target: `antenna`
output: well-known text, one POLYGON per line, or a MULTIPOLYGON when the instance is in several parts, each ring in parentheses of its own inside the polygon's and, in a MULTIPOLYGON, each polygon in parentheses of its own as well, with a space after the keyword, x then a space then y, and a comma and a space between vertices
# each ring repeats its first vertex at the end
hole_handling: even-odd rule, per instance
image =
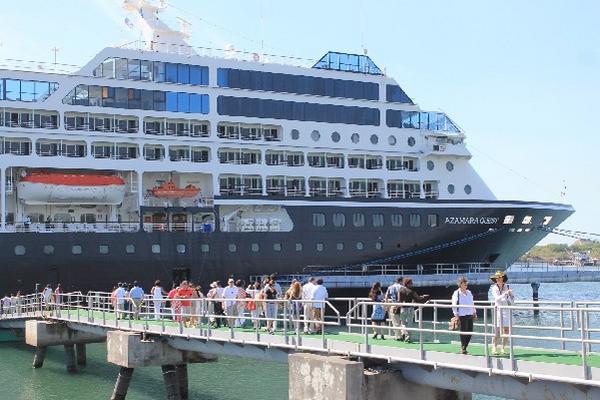
POLYGON ((57 54, 60 49, 56 46, 55 46, 51 49, 50 49, 54 54, 54 63, 56 66, 57 62, 57 54))

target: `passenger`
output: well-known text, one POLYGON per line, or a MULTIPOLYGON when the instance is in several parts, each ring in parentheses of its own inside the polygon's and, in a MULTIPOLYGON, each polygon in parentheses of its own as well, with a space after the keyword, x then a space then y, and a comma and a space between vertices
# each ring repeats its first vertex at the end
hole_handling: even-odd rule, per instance
POLYGON ((310 322, 312 319, 313 313, 312 302, 306 301, 312 299, 312 293, 315 287, 316 278, 310 277, 307 282, 302 288, 303 309, 304 329, 304 333, 309 334, 313 332, 314 324, 310 322))
POLYGON ((22 297, 20 289, 15 295, 14 299, 11 299, 11 304, 14 308, 17 314, 20 315, 22 312, 22 297))
MULTIPOLYGON (((491 287, 492 295, 494 300, 494 304, 496 307, 509 306, 514 304, 514 296, 512 291, 506 283, 508 279, 507 275, 501 271, 497 271, 494 275, 489 278, 495 283, 491 287)), ((500 353, 505 355, 505 348, 508 335, 510 331, 509 325, 510 323, 510 310, 506 309, 500 310, 496 308, 496 321, 497 327, 495 331, 495 335, 492 341, 492 354, 497 355, 497 346, 498 338, 500 335, 500 329, 503 333, 502 338, 502 343, 500 353)))
POLYGON ((1 301, 2 313, 3 315, 7 315, 10 314, 11 302, 11 298, 7 295, 9 294, 5 294, 1 301))
POLYGON ((110 305, 115 312, 117 311, 116 302, 116 300, 115 293, 119 286, 120 288, 120 283, 119 283, 115 286, 113 286, 110 296, 110 305))
POLYGON ((195 309, 195 314, 197 317, 197 324, 201 324, 202 322, 202 316, 204 315, 205 311, 205 297, 202 291, 202 287, 200 285, 196 285, 195 289, 197 297, 198 300, 196 300, 195 309))
MULTIPOLYGON (((402 306, 400 312, 401 327, 402 335, 400 339, 410 344, 411 340, 410 335, 411 333, 409 329, 414 326, 414 306, 402 306)), ((403 278, 403 288, 400 289, 399 296, 400 303, 409 303, 422 302, 429 298, 429 295, 418 295, 416 291, 412 288, 413 283, 412 278, 403 278)))
POLYGON ((125 294, 125 298, 126 300, 123 305, 124 307, 125 315, 127 319, 131 319, 131 313, 130 315, 131 308, 131 304, 129 300, 129 293, 133 286, 129 283, 124 283, 125 294))
POLYGON ((164 301, 164 296, 169 294, 162 288, 160 280, 156 280, 153 287, 151 289, 151 293, 153 301, 154 311, 154 319, 157 320, 161 319, 161 314, 164 301))
MULTIPOLYGON (((397 277, 395 283, 388 287, 384 297, 384 301, 391 303, 396 303, 400 302, 399 297, 400 290, 403 288, 402 281, 403 283, 403 277, 397 277)), ((396 340, 402 340, 400 326, 401 328, 401 321, 400 317, 401 307, 399 306, 390 306, 389 309, 393 327, 395 327, 394 334, 396 340)))
POLYGON ((383 305, 381 304, 384 300, 384 296, 382 290, 380 282, 375 282, 372 286, 368 297, 374 302, 379 304, 373 304, 373 310, 371 316, 371 320, 373 327, 373 333, 374 331, 373 339, 377 339, 378 335, 379 335, 381 339, 385 339, 383 332, 383 328, 380 327, 384 325, 386 318, 386 312, 383 305))
MULTIPOLYGON (((278 274, 274 273, 269 277, 273 283, 275 289, 277 294, 275 299, 282 299, 283 297, 283 291, 281 286, 277 281, 277 275, 278 274)), ((275 319, 273 322, 273 330, 277 330, 278 320, 279 319, 275 319)), ((275 303, 277 307, 276 313, 279 311, 280 303, 277 302, 275 303)))
POLYGON ((275 325, 274 323, 277 316, 278 305, 276 301, 277 297, 277 291, 275 286, 275 282, 271 279, 268 279, 266 284, 263 289, 264 297, 266 301, 265 308, 265 315, 267 320, 266 325, 266 331, 272 334, 275 332, 275 325))
POLYGON ((199 303, 199 296, 194 283, 190 281, 188 284, 191 290, 190 305, 190 318, 189 327, 196 327, 198 323, 198 314, 196 311, 198 307, 199 303))
POLYGON ((206 296, 208 303, 209 323, 211 327, 216 328, 220 327, 220 322, 216 316, 216 306, 217 302, 213 300, 217 299, 217 281, 210 283, 209 287, 212 288, 208 292, 206 296))
POLYGON ((179 288, 175 282, 174 283, 173 281, 172 288, 167 295, 167 298, 169 302, 169 308, 170 306, 172 320, 177 321, 178 321, 178 316, 180 312, 180 308, 179 301, 175 299, 177 292, 179 288))
POLYGON ((328 293, 326 288, 323 283, 323 279, 319 278, 316 282, 316 284, 311 296, 313 311, 313 317, 315 328, 314 332, 318 334, 323 332, 323 326, 322 322, 324 319, 324 315, 326 307, 325 303, 328 298, 328 293))
POLYGON ((61 285, 61 283, 58 283, 57 286, 54 291, 54 298, 56 305, 59 305, 63 303, 63 291, 61 285))
POLYGON ((144 300, 144 291, 139 285, 137 281, 134 281, 133 286, 129 292, 129 298, 131 302, 131 307, 134 319, 139 320, 140 318, 140 313, 142 309, 144 300))
POLYGON ((222 297, 222 301, 223 309, 227 318, 227 325, 234 328, 238 314, 238 308, 236 300, 238 297, 238 289, 235 285, 235 282, 233 278, 229 278, 227 283, 229 284, 223 289, 221 299, 222 297))
POLYGON ((261 289, 262 287, 260 281, 257 281, 252 285, 253 289, 249 293, 254 300, 254 307, 251 306, 252 302, 248 302, 248 309, 250 310, 254 329, 260 329, 262 324, 260 319, 264 314, 264 295, 261 289))
POLYGON ((117 310, 116 315, 117 319, 126 317, 125 310, 125 301, 127 293, 126 287, 126 283, 119 283, 119 287, 115 290, 116 310, 117 310))
POLYGON ((284 293, 284 299, 288 300, 288 309, 289 315, 293 323, 294 329, 299 330, 300 326, 300 320, 302 308, 302 304, 300 300, 302 299, 302 287, 299 281, 295 280, 292 284, 288 290, 284 293))
POLYGON ((239 300, 237 303, 237 310, 239 318, 235 321, 235 327, 243 327, 245 322, 244 313, 246 306, 247 302, 244 300, 248 297, 246 292, 243 287, 244 285, 244 281, 237 279, 235 285, 238 291, 237 294, 237 299, 239 300))
POLYGON ((193 292, 189 285, 188 281, 184 280, 181 284, 176 293, 175 298, 180 305, 181 309, 181 321, 187 326, 190 321, 190 316, 192 311, 191 302, 190 300, 193 294, 193 292))
POLYGON ((53 298, 54 294, 52 288, 50 284, 47 284, 45 288, 42 293, 42 297, 44 306, 44 318, 46 312, 50 313, 53 301, 53 298))
MULTIPOLYGON (((473 332, 473 321, 477 319, 477 313, 474 307, 474 301, 472 293, 467 289, 468 285, 468 281, 465 277, 461 277, 458 281, 458 289, 454 292, 452 296, 453 314, 460 319, 460 332, 473 332)), ((460 337, 461 343, 461 354, 468 354, 467 349, 471 339, 472 335, 461 333, 460 337)))

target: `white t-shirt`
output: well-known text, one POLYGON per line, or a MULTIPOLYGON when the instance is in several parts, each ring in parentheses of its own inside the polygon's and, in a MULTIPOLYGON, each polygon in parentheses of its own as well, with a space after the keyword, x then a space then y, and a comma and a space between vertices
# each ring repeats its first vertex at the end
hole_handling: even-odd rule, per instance
POLYGON ((51 301, 53 292, 52 288, 46 287, 42 293, 44 301, 47 303, 51 301))
POLYGON ((153 299, 158 300, 164 299, 163 298, 163 291, 162 287, 158 286, 156 286, 152 288, 153 299))
MULTIPOLYGON (((323 285, 315 285, 315 287, 312 293, 312 300, 322 301, 327 300, 328 296, 327 288, 323 285)), ((325 306, 326 305, 322 302, 314 302, 313 305, 314 308, 324 308, 325 306)))
POLYGON ((223 290, 222 298, 225 299, 225 307, 229 307, 235 304, 235 301, 231 301, 237 299, 239 291, 239 288, 235 286, 231 287, 227 286, 223 290))
POLYGON ((127 292, 125 288, 121 287, 120 287, 115 290, 115 294, 116 302, 118 305, 122 305, 124 304, 124 300, 126 296, 127 292))

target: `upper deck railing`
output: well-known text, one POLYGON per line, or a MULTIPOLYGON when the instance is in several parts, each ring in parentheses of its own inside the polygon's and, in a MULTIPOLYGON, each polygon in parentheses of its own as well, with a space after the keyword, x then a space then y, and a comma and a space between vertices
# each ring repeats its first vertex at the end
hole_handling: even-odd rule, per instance
POLYGON ((61 63, 56 63, 41 61, 15 59, 0 59, 0 69, 8 70, 37 72, 61 74, 72 74, 79 70, 81 67, 77 65, 61 63))

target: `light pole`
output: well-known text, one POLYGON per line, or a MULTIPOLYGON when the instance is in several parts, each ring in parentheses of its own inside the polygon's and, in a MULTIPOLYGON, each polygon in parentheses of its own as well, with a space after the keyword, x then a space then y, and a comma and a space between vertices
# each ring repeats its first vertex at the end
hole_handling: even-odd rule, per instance
POLYGON ((58 64, 57 63, 57 53, 60 49, 55 46, 50 50, 54 53, 54 65, 58 64))

